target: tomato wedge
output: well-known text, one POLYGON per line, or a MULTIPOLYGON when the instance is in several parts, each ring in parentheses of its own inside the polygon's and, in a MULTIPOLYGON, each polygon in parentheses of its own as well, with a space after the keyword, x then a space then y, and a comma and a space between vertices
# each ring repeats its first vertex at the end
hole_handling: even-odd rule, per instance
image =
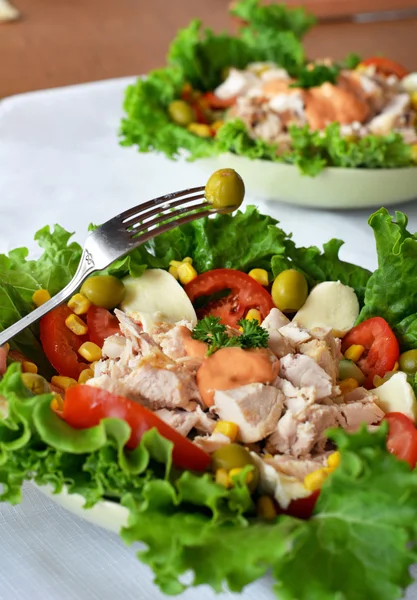
POLYGON ((160 434, 174 444, 173 453, 173 462, 177 467, 197 471, 205 471, 209 465, 211 460, 210 456, 172 428, 149 410, 137 403, 123 397, 115 395, 103 390, 85 385, 78 385, 68 389, 66 393, 62 416, 65 421, 74 428, 81 429, 97 426, 103 418, 110 417, 123 419, 128 423, 132 431, 131 436, 126 445, 130 449, 136 448, 145 432, 156 427, 160 434))
POLYGON ((184 288, 192 303, 201 297, 208 296, 223 291, 230 290, 229 294, 221 299, 210 302, 202 309, 196 312, 200 318, 208 314, 220 317, 223 324, 236 327, 239 320, 245 316, 249 309, 254 308, 260 310, 262 321, 266 317, 274 306, 271 296, 268 291, 248 275, 240 271, 232 269, 216 269, 199 275, 188 284, 184 288))
POLYGON ((394 61, 387 58, 381 57, 371 57, 359 63, 364 66, 375 66, 378 73, 382 74, 386 76, 392 75, 396 75, 400 79, 404 78, 405 76, 409 74, 408 70, 400 64, 394 61))
POLYGON ((87 315, 87 323, 89 331, 89 340, 102 347, 105 339, 110 336, 119 333, 120 333, 119 320, 106 309, 92 305, 89 309, 87 315))
POLYGON ((398 342, 389 324, 382 317, 374 317, 367 320, 355 327, 343 338, 342 347, 342 352, 344 352, 352 345, 356 344, 364 346, 365 350, 361 358, 357 363, 360 368, 367 377, 364 384, 367 389, 371 389, 374 387, 373 380, 375 375, 382 377, 389 371, 393 369, 395 364, 398 360, 400 351, 398 342))
POLYGON ((407 461, 411 468, 415 468, 417 461, 417 430, 412 420, 403 414, 398 412, 392 412, 385 415, 384 420, 388 421, 388 426, 387 449, 398 458, 407 461))
POLYGON ((212 92, 206 92, 203 96, 203 98, 207 103, 210 108, 215 109, 226 109, 232 106, 236 101, 236 96, 226 99, 222 99, 217 96, 212 92))
POLYGON ((88 336, 78 336, 71 332, 65 324, 65 320, 73 312, 65 305, 61 305, 44 316, 40 321, 40 338, 45 353, 48 359, 56 371, 61 375, 71 377, 77 380, 82 370, 87 369, 89 365, 81 361, 77 351, 81 344, 88 340, 88 336))

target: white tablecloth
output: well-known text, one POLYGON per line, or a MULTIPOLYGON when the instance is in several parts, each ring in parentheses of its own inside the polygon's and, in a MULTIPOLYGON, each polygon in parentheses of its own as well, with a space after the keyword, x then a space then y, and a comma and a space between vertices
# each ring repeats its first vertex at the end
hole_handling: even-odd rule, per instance
MULTIPOLYGON (((35 231, 46 224, 60 223, 75 233, 82 244, 89 222, 98 223, 131 206, 161 194, 205 183, 205 176, 198 165, 171 162, 161 157, 139 154, 133 149, 120 148, 117 133, 122 111, 123 91, 130 79, 123 79, 28 94, 9 98, 0 103, 0 253, 20 245, 35 249, 32 239, 35 231)), ((134 549, 127 549, 117 537, 65 512, 27 484, 23 503, 17 507, 0 505, 0 600, 131 600, 160 599, 164 597, 153 584, 150 571, 136 560, 134 549)), ((294 240, 303 245, 320 244, 335 236, 347 240, 341 254, 344 259, 374 268, 376 260, 372 233, 366 222, 371 211, 337 212, 308 210, 248 198, 280 220, 283 228, 294 233, 294 240)), ((181 597, 185 600, 224 600, 234 598, 268 600, 274 599, 268 580, 264 580, 248 587, 242 596, 226 593, 216 596, 206 587, 188 591, 181 597)), ((411 230, 417 230, 417 204, 397 207, 409 213, 411 230)), ((417 586, 413 586, 407 596, 408 600, 417 599, 417 586)))

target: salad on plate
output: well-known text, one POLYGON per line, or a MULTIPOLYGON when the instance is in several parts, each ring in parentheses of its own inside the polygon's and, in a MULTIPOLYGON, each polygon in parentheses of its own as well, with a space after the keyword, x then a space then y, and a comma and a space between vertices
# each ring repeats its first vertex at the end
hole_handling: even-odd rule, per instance
POLYGON ((289 9, 283 4, 262 5, 260 0, 238 0, 230 11, 240 19, 241 27, 236 35, 216 34, 194 19, 187 28, 179 31, 168 52, 166 67, 153 71, 127 88, 124 105, 126 115, 121 124, 122 145, 135 146, 142 152, 156 151, 175 159, 184 152, 190 160, 230 153, 243 157, 297 165, 303 174, 315 176, 326 167, 377 169, 411 167, 417 162, 416 112, 417 106, 416 74, 411 74, 401 65, 387 58, 378 56, 362 59, 354 53, 339 62, 327 58, 312 61, 307 58, 302 42, 303 35, 314 25, 314 19, 302 9, 289 9))
MULTIPOLYGON (((304 600, 344 598, 355 600, 389 600, 399 598, 411 581, 408 568, 414 563, 417 534, 417 409, 417 297, 415 291, 416 236, 407 231, 407 217, 398 211, 394 219, 383 207, 370 217, 378 255, 378 268, 374 273, 338 258, 342 241, 334 238, 322 247, 298 247, 277 221, 249 205, 245 211, 201 219, 164 233, 85 281, 79 292, 1 349, 0 481, 3 501, 19 502, 24 480, 85 497, 85 511, 106 499, 129 509, 128 523, 119 533, 126 543, 141 542, 147 547, 138 556, 155 572, 155 581, 166 594, 178 594, 190 583, 237 591, 270 571, 278 598, 304 600)), ((37 261, 29 258, 25 247, 0 256, 1 325, 4 329, 64 287, 75 273, 82 249, 61 226, 43 228, 35 236, 44 252, 37 261)), ((237 174, 229 172, 227 202, 230 195, 241 194, 242 182, 237 174)), ((225 173, 215 173, 208 191, 217 189, 225 173)))

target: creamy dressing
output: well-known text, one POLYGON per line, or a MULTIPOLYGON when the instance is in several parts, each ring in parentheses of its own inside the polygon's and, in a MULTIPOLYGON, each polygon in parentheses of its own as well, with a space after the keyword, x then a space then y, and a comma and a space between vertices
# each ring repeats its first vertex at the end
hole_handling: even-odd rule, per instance
POLYGON ((271 384, 278 376, 280 365, 279 360, 267 349, 263 348, 246 350, 236 347, 222 348, 205 359, 197 373, 197 384, 204 403, 209 407, 213 405, 215 390, 228 390, 255 383, 271 384))

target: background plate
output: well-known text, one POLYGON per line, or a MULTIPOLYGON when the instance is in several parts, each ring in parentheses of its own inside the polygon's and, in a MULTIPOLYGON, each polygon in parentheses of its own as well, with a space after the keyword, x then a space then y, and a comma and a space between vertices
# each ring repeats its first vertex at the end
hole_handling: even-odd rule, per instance
POLYGON ((339 209, 375 208, 394 205, 407 201, 417 199, 417 167, 394 169, 353 169, 329 167, 315 177, 302 175, 296 166, 270 162, 258 159, 252 160, 229 153, 225 153, 219 157, 199 160, 196 164, 202 168, 208 175, 219 168, 232 167, 243 177, 247 191, 252 194, 272 200, 308 207, 339 209))

